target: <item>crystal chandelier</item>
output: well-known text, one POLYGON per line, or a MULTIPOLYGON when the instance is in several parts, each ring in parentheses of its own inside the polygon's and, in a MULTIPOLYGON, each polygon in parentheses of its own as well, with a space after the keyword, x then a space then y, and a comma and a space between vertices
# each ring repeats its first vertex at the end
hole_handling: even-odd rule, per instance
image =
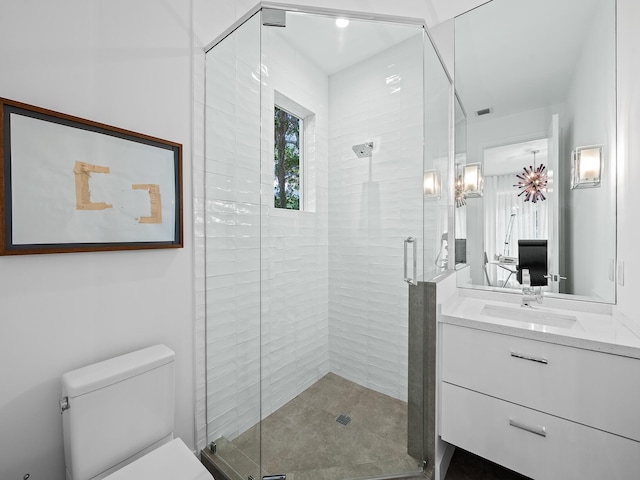
POLYGON ((547 190, 547 176, 546 167, 542 164, 536 168, 535 155, 540 151, 536 150, 532 151, 534 157, 533 166, 525 167, 523 169, 523 173, 516 175, 520 181, 515 185, 522 190, 518 195, 519 196, 525 195, 524 201, 530 201, 534 203, 538 201, 544 201, 546 198, 544 194, 547 190))

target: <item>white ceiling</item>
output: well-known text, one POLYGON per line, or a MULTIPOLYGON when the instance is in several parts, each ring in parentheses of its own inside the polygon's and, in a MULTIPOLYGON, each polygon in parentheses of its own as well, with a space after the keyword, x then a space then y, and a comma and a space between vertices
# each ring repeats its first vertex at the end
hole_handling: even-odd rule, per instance
POLYGON ((355 64, 411 37, 421 34, 422 30, 419 25, 411 26, 361 20, 351 20, 347 28, 338 28, 335 23, 336 17, 325 16, 292 12, 287 12, 286 28, 275 28, 273 33, 282 37, 294 48, 314 63, 329 75, 355 64))
MULTIPOLYGON (((276 34, 281 36, 298 51, 303 54, 329 75, 333 74, 372 56, 421 32, 420 25, 411 26, 352 19, 348 27, 341 29, 335 25, 335 17, 293 12, 287 12, 286 28, 279 28, 276 34)), ((427 19, 430 26, 441 23, 491 0, 425 0, 432 18, 427 19)))

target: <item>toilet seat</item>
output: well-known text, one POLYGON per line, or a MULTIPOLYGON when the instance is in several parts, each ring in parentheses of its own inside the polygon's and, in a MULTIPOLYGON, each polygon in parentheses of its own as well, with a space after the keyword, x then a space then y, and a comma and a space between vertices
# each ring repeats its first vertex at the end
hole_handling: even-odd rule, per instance
POLYGON ((212 476, 191 452, 181 439, 176 438, 104 478, 104 480, 139 480, 143 479, 164 480, 213 480, 212 476))

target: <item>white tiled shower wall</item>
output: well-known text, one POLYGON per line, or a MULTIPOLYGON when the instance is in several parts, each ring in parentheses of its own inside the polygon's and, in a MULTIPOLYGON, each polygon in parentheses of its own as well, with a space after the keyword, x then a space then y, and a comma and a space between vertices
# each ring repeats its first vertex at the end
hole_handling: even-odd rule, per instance
POLYGON ((423 96, 422 36, 418 31, 416 36, 369 59, 363 61, 330 77, 329 246, 329 355, 332 371, 362 385, 403 400, 407 399, 408 289, 403 280, 403 241, 407 236, 422 238, 423 96), (372 158, 357 158, 351 146, 369 141, 375 143, 372 158))
POLYGON ((264 27, 262 39, 262 65, 263 73, 262 96, 262 253, 263 257, 262 276, 262 413, 264 417, 276 410, 317 381, 329 371, 328 346, 328 93, 328 79, 325 73, 281 37, 282 29, 275 27, 264 27), (303 212, 273 208, 274 162, 274 91, 313 113, 311 118, 307 118, 303 140, 304 172, 303 186, 305 199, 303 212))
POLYGON ((439 171, 442 185, 449 185, 450 83, 435 51, 418 28, 415 36, 370 58, 331 76, 329 84, 330 125, 329 132, 329 352, 331 370, 364 386, 403 400, 407 400, 408 350, 408 289, 404 279, 403 241, 408 237, 417 238, 417 273, 412 273, 410 250, 408 274, 418 280, 429 279, 442 270, 435 264, 451 213, 451 193, 444 189, 437 198, 426 198, 423 193, 423 171, 433 169, 439 171), (350 147, 369 141, 374 143, 372 158, 357 158, 350 147))

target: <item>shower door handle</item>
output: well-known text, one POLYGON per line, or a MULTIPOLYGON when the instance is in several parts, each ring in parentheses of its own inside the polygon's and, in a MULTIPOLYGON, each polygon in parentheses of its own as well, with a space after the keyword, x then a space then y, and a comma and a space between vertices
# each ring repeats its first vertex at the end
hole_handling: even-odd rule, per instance
POLYGON ((412 285, 417 285, 417 245, 416 238, 412 237, 409 237, 404 240, 404 280, 407 284, 412 285), (413 254, 413 272, 412 277, 408 277, 408 246, 411 242, 412 246, 413 254))

